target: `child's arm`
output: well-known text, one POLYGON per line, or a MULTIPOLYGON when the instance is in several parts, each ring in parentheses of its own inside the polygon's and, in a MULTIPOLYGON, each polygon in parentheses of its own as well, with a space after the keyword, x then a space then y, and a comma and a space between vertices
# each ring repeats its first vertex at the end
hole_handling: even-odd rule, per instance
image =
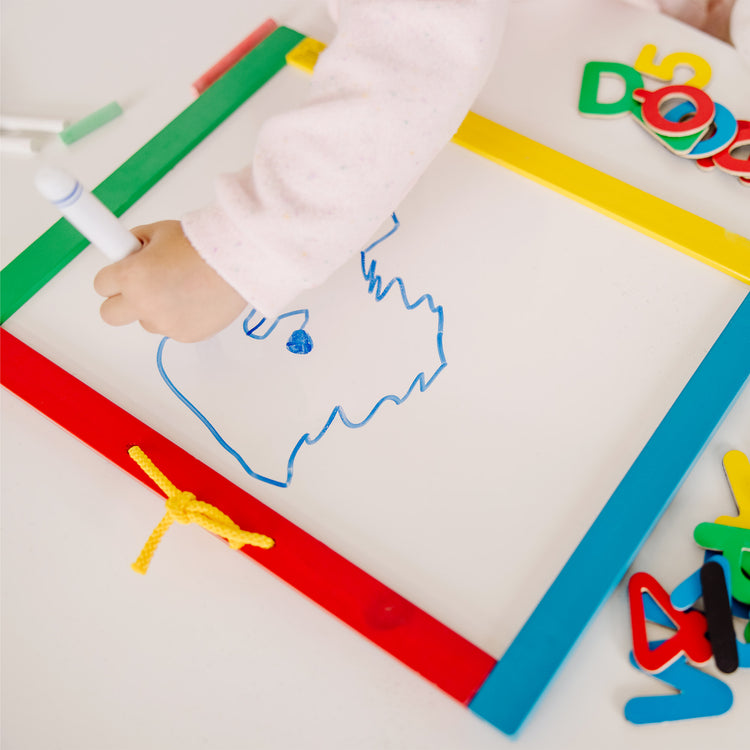
POLYGON ((100 272, 95 288, 109 298, 103 305, 102 316, 114 325, 140 319, 149 329, 187 341, 202 339, 228 325, 242 310, 244 299, 268 317, 277 315, 300 291, 318 284, 366 244, 454 134, 487 78, 499 45, 507 0, 341 0, 337 35, 316 66, 308 102, 299 109, 271 118, 262 128, 251 165, 237 174, 223 176, 217 180, 215 204, 187 215, 181 224, 185 237, 172 225, 168 233, 155 232, 137 254, 100 272), (202 290, 198 319, 193 321, 198 290, 202 290))

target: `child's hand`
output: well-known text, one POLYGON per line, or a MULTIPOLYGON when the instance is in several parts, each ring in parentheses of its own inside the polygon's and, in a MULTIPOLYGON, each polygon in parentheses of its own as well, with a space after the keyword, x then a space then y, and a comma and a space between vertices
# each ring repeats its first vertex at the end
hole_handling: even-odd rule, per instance
POLYGON ((167 336, 181 342, 196 342, 211 336, 229 325, 246 307, 246 301, 204 261, 186 238, 178 221, 164 221, 138 227, 131 231, 142 241, 142 248, 126 258, 102 269, 94 279, 94 289, 101 295, 107 297, 100 309, 102 320, 111 325, 118 326, 137 321, 148 331, 167 336))

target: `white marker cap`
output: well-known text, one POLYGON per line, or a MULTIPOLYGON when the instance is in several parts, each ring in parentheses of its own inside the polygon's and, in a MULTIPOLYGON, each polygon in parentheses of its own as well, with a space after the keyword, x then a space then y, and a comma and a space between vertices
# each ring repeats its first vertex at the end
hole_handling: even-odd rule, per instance
POLYGON ((122 225, 114 214, 92 194, 85 190, 79 181, 61 169, 47 166, 39 169, 35 177, 35 186, 42 196, 54 204, 67 220, 93 244, 113 261, 120 260, 141 247, 140 241, 122 225))
POLYGON ((34 182, 36 188, 41 195, 51 202, 57 205, 69 202, 70 199, 77 190, 82 190, 80 183, 73 177, 61 169, 53 167, 46 166, 40 168, 35 175, 34 182))

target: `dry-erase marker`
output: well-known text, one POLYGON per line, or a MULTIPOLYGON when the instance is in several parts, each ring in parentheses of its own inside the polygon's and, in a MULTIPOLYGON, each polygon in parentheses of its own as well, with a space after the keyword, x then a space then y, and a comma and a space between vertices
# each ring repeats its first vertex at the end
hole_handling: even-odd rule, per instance
POLYGON ((3 131, 16 132, 58 133, 64 130, 68 126, 68 121, 63 119, 22 116, 4 115, 0 115, 0 127, 3 131))
POLYGON ((52 202, 69 222, 112 261, 119 261, 141 247, 140 240, 125 228, 108 208, 82 186, 79 181, 61 169, 50 167, 43 167, 36 173, 35 182, 37 190, 47 199, 52 202))
POLYGON ((248 53, 272 33, 277 27, 276 21, 269 18, 241 42, 230 51, 196 81, 192 85, 193 92, 196 96, 202 93, 248 53))
POLYGON ((70 145, 104 125, 123 113, 122 107, 115 100, 80 120, 69 125, 59 133, 59 137, 66 145, 70 145))
POLYGON ((38 138, 16 135, 7 135, 4 133, 0 135, 0 151, 3 153, 31 155, 39 151, 40 145, 38 138))

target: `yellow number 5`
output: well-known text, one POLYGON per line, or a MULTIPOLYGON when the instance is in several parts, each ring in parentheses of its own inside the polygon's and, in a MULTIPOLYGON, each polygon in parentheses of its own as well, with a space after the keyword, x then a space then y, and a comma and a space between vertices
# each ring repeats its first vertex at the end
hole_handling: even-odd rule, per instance
POLYGON ((693 70, 693 77, 683 83, 698 88, 704 88, 711 79, 711 68, 707 61, 694 53, 686 52, 677 52, 667 55, 660 63, 656 64, 657 47, 652 44, 647 44, 642 49, 634 65, 635 69, 644 75, 664 81, 671 81, 674 76, 675 69, 680 66, 687 66, 693 70))

